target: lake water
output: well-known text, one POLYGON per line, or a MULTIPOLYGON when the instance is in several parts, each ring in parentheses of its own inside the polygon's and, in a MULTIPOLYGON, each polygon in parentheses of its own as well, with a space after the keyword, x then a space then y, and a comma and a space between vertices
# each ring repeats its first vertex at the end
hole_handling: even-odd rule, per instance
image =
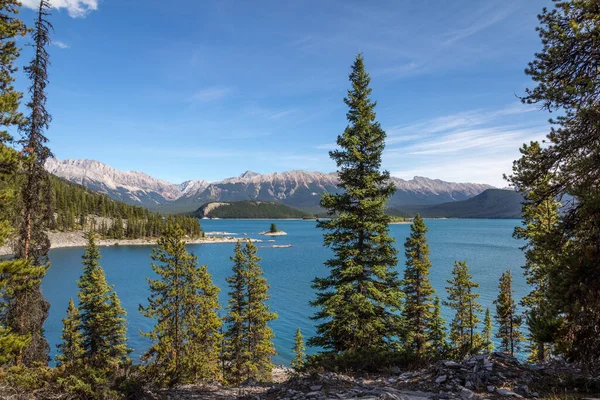
MULTIPOLYGON (((322 246, 322 230, 316 229, 314 221, 220 220, 202 220, 204 231, 231 232, 241 236, 245 233, 251 238, 274 239, 275 243, 257 243, 262 268, 270 285, 271 307, 280 317, 271 324, 276 336, 275 341, 277 352, 275 363, 288 364, 293 357, 291 350, 296 330, 299 326, 306 338, 314 334, 314 322, 308 318, 315 312, 307 303, 315 297, 310 282, 316 276, 327 275, 327 269, 322 264, 332 253, 322 246), (287 232, 288 236, 272 237, 259 236, 259 232, 268 230, 271 222, 275 222, 278 228, 287 232), (273 244, 282 245, 292 244, 292 248, 262 248, 273 244)), ((504 270, 512 269, 516 298, 520 299, 528 290, 521 269, 525 259, 519 247, 523 244, 512 237, 512 230, 521 221, 515 220, 426 220, 432 261, 431 280, 440 297, 445 298, 445 287, 455 260, 466 260, 474 279, 479 283, 480 303, 494 311, 492 302, 497 296, 498 279, 504 270)), ((152 322, 138 313, 138 304, 147 304, 148 288, 145 276, 155 277, 150 265, 151 246, 118 246, 101 248, 101 263, 106 273, 109 283, 113 284, 128 314, 130 346, 134 349, 133 359, 136 363, 149 343, 138 332, 152 329, 152 322)), ((53 358, 60 338, 62 323, 70 297, 76 298, 77 288, 76 281, 82 273, 81 260, 83 248, 53 249, 50 254, 52 265, 44 279, 42 287, 44 295, 51 304, 50 314, 45 325, 46 335, 51 345, 53 358)), ((206 264, 215 282, 222 290, 220 297, 222 304, 226 305, 228 288, 224 279, 231 274, 231 260, 234 244, 189 244, 188 249, 197 255, 201 264, 206 264)), ((403 244, 410 231, 409 224, 390 225, 391 234, 397 239, 396 246, 399 250, 399 270, 403 271, 404 263, 403 244)), ((452 315, 444 308, 443 313, 448 323, 452 315)))

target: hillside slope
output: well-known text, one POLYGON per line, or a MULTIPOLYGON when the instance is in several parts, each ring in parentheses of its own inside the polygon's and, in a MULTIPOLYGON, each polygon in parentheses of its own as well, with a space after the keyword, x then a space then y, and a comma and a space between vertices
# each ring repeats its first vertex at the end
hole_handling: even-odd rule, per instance
POLYGON ((222 218, 245 219, 257 218, 274 219, 297 218, 308 218, 309 214, 294 208, 275 202, 249 201, 239 201, 237 202, 213 202, 207 203, 191 214, 199 218, 222 218))
POLYGON ((431 206, 415 206, 396 209, 390 209, 388 212, 393 215, 408 216, 414 216, 418 211, 423 217, 432 218, 482 218, 521 219, 521 204, 523 200, 522 195, 512 190, 494 189, 489 189, 472 198, 462 201, 452 202, 431 206))

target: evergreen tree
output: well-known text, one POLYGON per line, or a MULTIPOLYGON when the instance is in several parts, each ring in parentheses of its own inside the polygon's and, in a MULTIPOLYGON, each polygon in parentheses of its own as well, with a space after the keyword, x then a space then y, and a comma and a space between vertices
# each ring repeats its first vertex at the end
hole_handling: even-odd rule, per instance
MULTIPOLYGON (((509 181, 523 193, 528 204, 537 205, 550 199, 566 200, 568 195, 576 200, 566 202, 561 212, 562 223, 554 229, 561 240, 551 253, 561 264, 549 270, 547 296, 553 302, 543 311, 550 313, 550 320, 558 316, 562 321, 559 336, 551 339, 560 344, 560 350, 564 356, 581 363, 587 370, 600 369, 597 356, 600 352, 600 267, 600 256, 600 195, 598 189, 600 185, 600 148, 597 144, 597 137, 600 130, 600 81, 598 77, 600 32, 597 28, 600 11, 596 0, 555 1, 553 9, 544 9, 539 17, 540 25, 538 31, 543 46, 525 71, 534 80, 534 86, 526 91, 524 103, 537 104, 549 111, 558 111, 558 117, 551 120, 553 125, 544 146, 536 153, 529 150, 534 144, 523 146, 521 159, 515 162, 509 181)), ((547 318, 543 318, 540 322, 543 331, 547 318)))
POLYGON ((270 231, 271 233, 275 233, 279 231, 278 230, 275 223, 272 223, 270 226, 270 231))
MULTIPOLYGON (((525 316, 528 328, 529 346, 530 353, 529 358, 532 362, 543 362, 547 359, 546 349, 555 344, 557 336, 560 331, 562 316, 559 315, 556 305, 562 298, 556 299, 550 291, 549 283, 550 271, 559 269, 562 255, 561 249, 565 248, 566 244, 559 232, 561 225, 559 213, 560 203, 552 198, 546 198, 536 203, 526 202, 522 206, 523 226, 515 228, 514 236, 519 239, 524 239, 528 242, 522 248, 525 252, 526 263, 523 267, 528 285, 532 288, 530 293, 523 297, 520 304, 526 308, 525 316)), ((533 158, 540 156, 541 148, 538 143, 533 143, 528 149, 528 155, 533 158)), ((543 192, 547 190, 547 184, 542 184, 537 190, 543 192)), ((531 192, 527 196, 535 196, 531 192)))
POLYGON ((448 350, 447 335, 446 331, 447 331, 445 322, 441 314, 441 303, 440 298, 436 296, 433 303, 433 309, 432 316, 429 322, 428 333, 428 341, 429 339, 428 350, 429 356, 434 359, 441 359, 447 356, 448 350))
POLYGON ((517 314, 516 304, 513 298, 512 277, 510 270, 506 270, 501 276, 499 284, 499 291, 498 298, 493 302, 496 306, 496 313, 495 317, 498 323, 498 330, 496 337, 502 340, 500 347, 502 351, 513 356, 519 351, 521 342, 523 338, 520 328, 522 320, 521 316, 517 314))
MULTIPOLYGON (((23 116, 18 110, 22 94, 14 90, 13 84, 14 80, 13 75, 17 69, 14 63, 19 55, 19 50, 15 42, 15 37, 25 35, 26 29, 21 20, 16 17, 19 4, 16 0, 0 1, 0 30, 2 34, 0 38, 0 247, 4 246, 13 235, 12 223, 16 214, 15 181, 20 162, 19 154, 8 145, 12 142, 12 138, 6 130, 23 123, 23 116)), ((11 290, 15 289, 14 283, 15 279, 20 280, 19 272, 31 272, 28 261, 21 259, 0 259, 0 365, 14 361, 31 340, 31 335, 23 331, 22 335, 11 330, 7 316, 7 306, 10 300, 11 290)))
POLYGON ((234 263, 232 276, 226 278, 230 288, 227 310, 224 354, 226 369, 226 378, 230 383, 238 384, 247 379, 253 379, 259 381, 270 381, 273 367, 271 357, 276 353, 272 340, 274 335, 267 323, 277 318, 277 314, 271 312, 267 302, 269 298, 268 291, 269 286, 258 263, 257 248, 249 240, 244 247, 239 240, 236 245, 234 255, 231 259, 234 263))
POLYGON ((333 250, 334 257, 325 263, 330 271, 327 277, 315 278, 312 287, 318 291, 316 299, 310 304, 320 309, 312 318, 322 322, 317 325, 317 334, 308 341, 309 345, 321 347, 333 355, 350 355, 360 353, 372 358, 391 349, 393 341, 401 334, 401 318, 398 312, 401 308, 402 295, 395 267, 397 263, 397 252, 393 246, 394 240, 389 234, 390 217, 385 214, 385 204, 396 188, 389 181, 389 172, 380 170, 386 134, 377 122, 374 110, 376 103, 370 100, 370 78, 364 67, 363 57, 359 53, 354 63, 350 75, 351 87, 344 100, 349 109, 347 116, 349 124, 336 141, 340 148, 329 153, 338 168, 341 193, 325 193, 321 200, 321 204, 332 218, 318 222, 318 226, 324 230, 324 244, 333 250))
POLYGON ((298 328, 295 337, 295 341, 293 351, 295 356, 291 363, 291 367, 297 371, 301 370, 304 366, 306 359, 304 339, 301 332, 300 328, 298 328))
POLYGON ((493 333, 493 328, 491 316, 489 308, 486 308, 486 312, 484 320, 483 343, 483 348, 485 352, 489 354, 494 351, 494 344, 492 339, 493 333))
POLYGON ((451 324, 450 340, 454 357, 460 360, 468 355, 475 354, 479 349, 481 345, 481 338, 480 334, 476 332, 479 321, 477 313, 482 311, 482 307, 477 301, 479 294, 472 291, 480 286, 473 281, 466 262, 462 261, 456 261, 452 273, 452 279, 446 281, 450 286, 446 287, 448 295, 448 299, 444 304, 448 306, 456 312, 451 324))
POLYGON ((433 312, 432 296, 436 293, 429 280, 429 273, 431 266, 429 259, 429 248, 426 237, 427 228, 422 218, 417 213, 411 226, 411 234, 405 243, 406 266, 403 283, 403 290, 406 297, 403 312, 404 322, 406 326, 404 337, 405 345, 409 352, 415 356, 416 360, 422 361, 425 354, 427 344, 429 340, 429 328, 432 324, 433 312))
POLYGON ((147 363, 146 371, 151 380, 160 385, 173 385, 182 383, 212 381, 219 379, 219 357, 221 350, 222 335, 220 331, 222 322, 218 315, 220 305, 218 299, 219 290, 213 283, 206 266, 198 266, 197 257, 188 253, 185 247, 184 232, 179 226, 169 225, 157 242, 158 247, 152 250, 152 268, 160 278, 156 280, 147 278, 150 288, 149 306, 140 306, 140 313, 157 321, 152 331, 142 333, 153 341, 143 358, 147 363))
POLYGON ((29 268, 18 270, 20 277, 13 280, 8 301, 7 322, 13 332, 22 335, 30 335, 30 342, 18 352, 15 363, 29 365, 36 363, 46 364, 48 360, 49 346, 43 334, 43 324, 48 315, 49 303, 44 299, 40 288, 42 279, 49 265, 47 256, 51 245, 45 231, 53 226, 53 214, 51 208, 51 187, 44 165, 51 153, 46 145, 47 139, 44 135, 51 118, 45 109, 46 98, 45 91, 48 80, 47 72, 48 60, 48 53, 46 49, 50 42, 49 33, 52 27, 48 20, 50 5, 47 0, 41 0, 33 33, 35 55, 32 61, 24 69, 31 82, 30 92, 31 99, 27 106, 30 111, 28 118, 18 126, 23 135, 21 140, 25 179, 21 192, 21 219, 15 257, 29 261, 29 268))
POLYGON ((62 320, 63 324, 63 328, 61 337, 62 341, 57 347, 58 349, 58 354, 56 357, 57 365, 67 368, 73 368, 79 363, 81 363, 84 355, 83 342, 83 338, 80 331, 81 323, 79 315, 79 311, 75 306, 72 297, 69 301, 66 318, 62 320))
POLYGON ((78 283, 79 290, 78 294, 82 336, 85 359, 89 366, 102 372, 114 371, 129 362, 127 355, 130 351, 127 347, 125 311, 121 306, 113 287, 108 284, 103 270, 99 263, 100 254, 94 238, 95 234, 92 230, 87 233, 88 244, 83 257, 83 273, 78 283))

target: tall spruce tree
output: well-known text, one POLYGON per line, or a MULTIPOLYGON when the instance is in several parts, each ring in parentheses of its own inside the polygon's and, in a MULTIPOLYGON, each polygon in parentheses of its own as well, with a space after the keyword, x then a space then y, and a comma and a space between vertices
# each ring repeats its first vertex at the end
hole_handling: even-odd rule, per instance
MULTIPOLYGON (((18 110, 22 94, 14 89, 14 73, 18 70, 14 63, 19 56, 20 50, 17 46, 15 38, 26 34, 26 28, 22 21, 17 17, 19 4, 18 0, 2 0, 0 4, 0 150, 0 247, 7 245, 14 233, 12 227, 16 212, 15 202, 16 198, 15 187, 17 172, 20 166, 20 158, 18 154, 10 145, 13 140, 7 130, 16 127, 23 123, 24 117, 18 110)), ((14 361, 21 350, 29 344, 31 338, 29 334, 20 334, 13 332, 8 325, 6 307, 10 297, 7 291, 14 287, 12 281, 19 277, 18 272, 26 271, 30 268, 27 261, 22 259, 0 259, 0 365, 14 361)))
POLYGON ((405 328, 404 338, 406 349, 419 361, 423 360, 430 334, 429 329, 432 323, 433 315, 433 296, 435 292, 429 280, 429 273, 431 266, 429 258, 429 247, 426 236, 428 229, 418 213, 413 220, 410 237, 406 239, 405 246, 406 266, 404 274, 403 289, 405 296, 405 302, 403 313, 405 328))
POLYGON ((62 342, 58 345, 57 344, 58 353, 56 357, 57 365, 67 369, 72 369, 83 365, 84 348, 83 347, 83 338, 81 334, 81 323, 78 309, 75 307, 72 297, 69 301, 66 317, 62 320, 63 326, 61 338, 62 342))
POLYGON ((501 276, 499 283, 499 291, 498 298, 493 302, 496 306, 496 313, 495 318, 498 323, 498 330, 496 337, 501 340, 500 349, 504 352, 513 356, 519 351, 523 336, 520 330, 522 318, 517 312, 516 305, 513 297, 512 276, 510 270, 506 270, 501 276))
POLYGON ((295 355, 291 363, 291 367, 297 371, 302 369, 304 366, 306 361, 306 357, 304 339, 302 334, 300 328, 297 328, 294 344, 293 351, 295 355))
POLYGON ((485 318, 484 319, 483 342, 483 349, 486 353, 491 354, 494 350, 494 343, 492 338, 493 336, 493 328, 490 310, 489 308, 486 308, 485 318))
MULTIPOLYGON (((20 334, 13 332, 7 323, 6 316, 7 306, 12 294, 11 290, 14 286, 14 280, 20 278, 20 272, 26 271, 30 268, 28 260, 18 259, 0 259, 0 366, 9 363, 14 362, 21 350, 29 344, 30 334, 20 334)), ((13 231, 10 217, 14 214, 14 203, 15 197, 13 188, 18 164, 18 153, 6 145, 5 141, 10 139, 8 135, 0 133, 0 247, 4 246, 13 235, 13 231)), ((0 100, 0 107, 4 104, 0 100)), ((3 19, 0 18, 0 25, 3 19)))
POLYGON ((231 258, 234 263, 232 276, 226 278, 230 288, 230 297, 227 308, 225 340, 224 351, 226 380, 233 384, 238 384, 247 379, 253 379, 259 381, 271 381, 272 367, 272 357, 276 352, 272 341, 274 335, 268 323, 277 318, 277 314, 270 311, 267 302, 269 298, 268 291, 269 287, 258 262, 261 258, 257 256, 257 248, 249 240, 244 247, 240 241, 236 244, 234 256, 231 258))
POLYGON ((450 339, 452 348, 452 352, 455 358, 460 360, 467 356, 478 352, 481 346, 481 335, 476 331, 479 321, 477 313, 482 311, 482 307, 477 301, 479 294, 473 291, 480 285, 473 281, 466 262, 462 261, 456 261, 452 273, 452 279, 447 280, 448 285, 446 288, 449 298, 443 303, 455 311, 455 315, 451 323, 450 339))
POLYGON ((561 343, 560 349, 565 356, 581 364, 588 370, 600 370, 598 356, 600 349, 600 265, 597 261, 600 257, 600 161, 600 148, 597 144, 597 137, 600 130, 600 81, 597 76, 600 65, 600 31, 597 27, 600 11, 596 0, 554 1, 554 7, 543 11, 538 17, 540 24, 538 31, 543 46, 525 71, 534 80, 533 87, 527 90, 522 102, 539 105, 549 111, 558 111, 559 116, 551 120, 553 125, 539 154, 531 154, 529 145, 523 146, 521 159, 515 162, 509 181, 524 194, 527 202, 535 206, 551 199, 557 199, 565 204, 561 211, 562 223, 555 229, 567 246, 556 246, 552 253, 559 261, 560 267, 550 269, 548 280, 548 296, 552 301, 550 316, 557 315, 564 319, 559 338, 552 339, 561 343))
POLYGON ((125 311, 121 306, 113 286, 108 284, 103 270, 99 263, 100 253, 95 241, 95 235, 94 231, 88 231, 87 236, 88 243, 83 256, 83 273, 78 283, 79 308, 81 323, 81 333, 83 337, 83 344, 85 359, 88 366, 97 370, 102 373, 112 373, 129 362, 127 355, 131 351, 127 347, 125 311))
POLYGON ((187 252, 184 239, 185 233, 179 226, 170 224, 159 239, 156 247, 152 251, 152 267, 160 279, 147 278, 151 293, 148 306, 140 306, 140 311, 143 315, 156 321, 153 331, 142 333, 151 340, 152 344, 142 358, 147 362, 146 369, 147 376, 158 385, 172 385, 184 383, 212 381, 220 379, 219 357, 221 350, 222 335, 221 330, 222 322, 218 314, 220 307, 218 296, 219 290, 213 283, 206 266, 198 266, 197 257, 187 252))
POLYGON ((433 303, 432 317, 429 322, 428 331, 428 354, 431 359, 440 359, 445 358, 448 352, 447 333, 446 324, 441 314, 441 302, 440 297, 436 296, 433 303))
POLYGON ((363 57, 359 54, 356 58, 349 77, 351 86, 344 101, 348 107, 347 117, 349 124, 337 140, 339 148, 328 153, 338 166, 341 193, 326 193, 321 200, 321 206, 326 209, 332 218, 318 222, 318 227, 324 230, 324 244, 333 250, 334 257, 324 263, 329 269, 329 276, 315 279, 312 287, 318 291, 316 298, 311 305, 320 309, 312 318, 322 322, 317 325, 317 334, 308 341, 311 346, 319 346, 334 355, 360 353, 372 357, 390 349, 395 338, 401 334, 401 318, 398 312, 401 308, 402 295, 397 273, 394 269, 397 263, 397 252, 393 246, 394 240, 389 234, 389 218, 384 211, 386 202, 396 189, 389 181, 389 172, 380 170, 386 135, 379 123, 375 121, 376 115, 374 110, 376 103, 370 100, 370 77, 365 70, 363 57))
POLYGON ((28 268, 19 270, 19 278, 13 280, 10 290, 11 295, 8 301, 7 322, 13 332, 23 335, 30 335, 31 340, 19 353, 15 361, 18 364, 32 365, 36 363, 47 364, 50 347, 43 334, 43 325, 48 315, 49 304, 43 297, 40 287, 45 271, 49 266, 48 255, 50 243, 45 231, 53 226, 53 214, 51 208, 51 186, 44 164, 51 155, 44 132, 48 127, 51 118, 46 109, 46 86, 48 82, 47 68, 49 63, 49 56, 46 49, 50 42, 49 36, 52 26, 48 20, 50 5, 47 0, 41 0, 33 32, 35 55, 31 62, 24 69, 31 82, 30 91, 31 99, 27 104, 29 111, 28 117, 19 127, 23 136, 19 142, 22 147, 22 151, 25 177, 20 196, 21 205, 20 227, 16 249, 16 257, 30 262, 28 268))
MULTIPOLYGON (((530 353, 529 359, 535 362, 543 362, 547 359, 546 349, 560 346, 556 343, 560 330, 562 317, 559 313, 556 304, 561 302, 561 298, 556 298, 556 293, 550 292, 549 281, 550 271, 560 269, 562 254, 560 250, 566 248, 568 242, 560 235, 561 225, 559 210, 561 204, 553 198, 546 198, 536 202, 524 202, 522 209, 523 226, 516 227, 514 233, 515 238, 527 240, 522 249, 525 253, 524 274, 531 290, 527 295, 522 298, 520 304, 526 308, 525 315, 528 328, 529 346, 530 353)), ((527 155, 533 159, 541 155, 540 143, 532 143, 527 149, 527 155)), ((548 184, 542 184, 535 190, 547 192, 548 184)), ((536 196, 530 190, 528 197, 536 196)))

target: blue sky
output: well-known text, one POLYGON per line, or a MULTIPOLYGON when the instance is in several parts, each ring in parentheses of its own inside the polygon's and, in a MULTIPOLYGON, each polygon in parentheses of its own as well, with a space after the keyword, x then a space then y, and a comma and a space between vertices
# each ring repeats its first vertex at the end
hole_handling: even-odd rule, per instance
MULTIPOLYGON (((220 180, 250 170, 263 173, 296 169, 331 171, 336 169, 327 154, 346 125, 343 98, 349 85, 348 72, 357 52, 362 52, 372 79, 373 98, 378 101, 377 117, 389 135, 382 165, 395 176, 407 179, 417 175, 453 181, 470 181, 505 186, 501 173, 508 172, 521 144, 546 135, 548 115, 533 106, 522 106, 517 98, 531 82, 523 70, 541 46, 535 30, 538 14, 551 0, 421 1, 264 1, 52 0, 54 26, 48 108, 54 118, 47 136, 57 158, 92 158, 124 170, 137 170, 173 182, 194 179, 220 180)), ((21 17, 30 24, 34 17, 34 10, 24 9, 21 17)), ((25 90, 27 82, 20 76, 17 87, 25 90)), ((37 0, 23 0, 24 6, 36 6, 37 0)), ((24 61, 30 59, 31 49, 23 50, 24 61)))

